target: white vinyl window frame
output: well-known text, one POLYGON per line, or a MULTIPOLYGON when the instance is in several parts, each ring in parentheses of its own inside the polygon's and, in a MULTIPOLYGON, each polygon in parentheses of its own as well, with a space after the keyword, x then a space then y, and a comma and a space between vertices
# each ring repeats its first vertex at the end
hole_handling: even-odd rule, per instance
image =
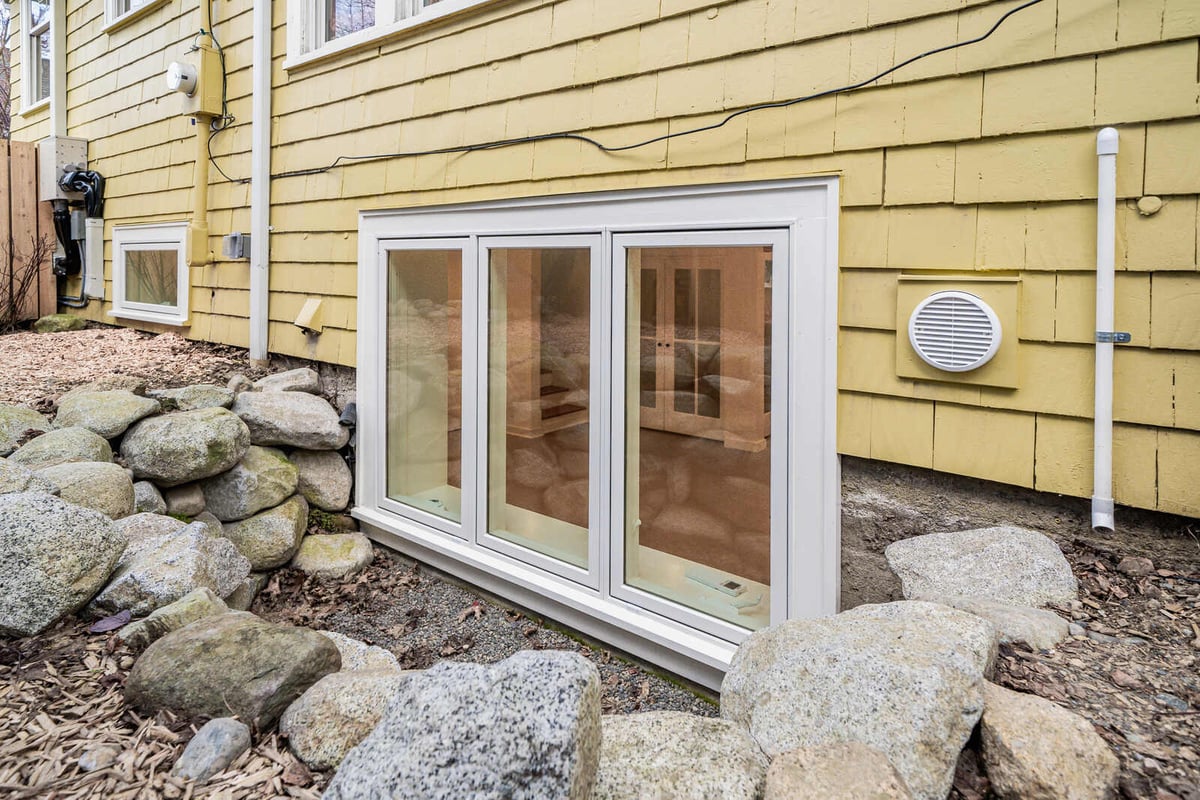
POLYGON ((484 4, 491 0, 384 0, 376 3, 374 25, 331 39, 326 39, 326 4, 324 0, 288 0, 287 5, 287 57, 283 66, 288 69, 361 47, 371 42, 460 12, 473 6, 484 4))
POLYGON ((148 14, 154 9, 165 4, 170 0, 104 0, 105 14, 105 23, 102 30, 106 33, 124 26, 148 14))
POLYGON ((714 689, 738 646, 751 631, 624 584, 622 466, 624 443, 622 412, 626 371, 618 367, 625 316, 623 249, 639 242, 768 244, 784 255, 786 276, 775 272, 773 369, 783 378, 772 384, 772 415, 772 462, 771 621, 831 614, 837 611, 840 576, 840 473, 836 450, 837 177, 537 198, 360 214, 358 368, 359 427, 355 515, 375 540, 714 689), (603 355, 593 354, 593 424, 603 446, 591 454, 594 495, 600 509, 591 510, 588 570, 572 570, 486 532, 487 254, 491 247, 552 242, 558 237, 598 238, 601 269, 593 271, 593 351, 599 339, 603 355), (463 524, 455 530, 417 510, 386 499, 386 290, 386 251, 396 247, 417 249, 450 241, 463 251, 463 524))
POLYGON ((46 4, 47 10, 41 22, 34 26, 32 16, 32 3, 28 0, 20 0, 20 28, 22 32, 22 104, 21 113, 26 114, 49 106, 52 91, 53 73, 56 63, 56 55, 52 30, 55 4, 52 0, 46 4), (44 35, 48 38, 50 46, 48 75, 42 77, 40 67, 40 40, 44 35))
POLYGON ((190 284, 185 245, 187 230, 187 222, 174 222, 115 227, 113 233, 113 288, 112 305, 109 315, 116 318, 178 326, 188 325, 190 284), (176 251, 176 303, 170 306, 127 301, 126 296, 127 279, 126 268, 128 252, 139 251, 176 251))

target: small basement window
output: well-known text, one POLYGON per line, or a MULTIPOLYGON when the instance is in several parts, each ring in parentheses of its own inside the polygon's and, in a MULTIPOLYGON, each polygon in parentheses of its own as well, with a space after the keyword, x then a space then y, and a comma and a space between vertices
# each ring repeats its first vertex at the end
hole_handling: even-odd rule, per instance
POLYGON ((188 320, 188 301, 189 285, 184 246, 187 224, 180 222, 118 227, 114 229, 113 306, 110 314, 114 317, 173 325, 185 325, 188 320))

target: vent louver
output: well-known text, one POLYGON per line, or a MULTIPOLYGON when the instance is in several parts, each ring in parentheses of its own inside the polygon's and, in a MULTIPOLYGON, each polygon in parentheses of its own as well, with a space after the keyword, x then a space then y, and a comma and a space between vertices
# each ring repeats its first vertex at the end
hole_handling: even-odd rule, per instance
POLYGON ((908 328, 910 344, 921 359, 935 368, 950 372, 966 372, 983 366, 994 356, 1001 342, 1002 331, 997 315, 984 301, 974 295, 960 291, 942 291, 930 295, 915 308, 909 320, 908 328))

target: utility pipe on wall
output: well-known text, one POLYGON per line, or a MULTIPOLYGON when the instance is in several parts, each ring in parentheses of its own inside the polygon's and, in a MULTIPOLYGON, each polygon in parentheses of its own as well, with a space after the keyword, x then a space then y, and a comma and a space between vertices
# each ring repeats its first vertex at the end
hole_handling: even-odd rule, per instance
MULTIPOLYGON (((195 152, 194 183, 192 197, 192 218, 187 230, 187 262, 189 266, 203 266, 211 261, 208 239, 209 145, 212 132, 211 128, 213 115, 198 111, 193 114, 195 133, 195 152)), ((210 0, 200 0, 200 33, 197 39, 197 49, 212 49, 212 16, 210 0)))
POLYGON ((1112 431, 1114 316, 1116 177, 1116 164, 1119 134, 1114 128, 1105 127, 1097 135, 1098 185, 1097 216, 1096 313, 1094 435, 1094 471, 1092 505, 1092 527, 1098 530, 1113 531, 1115 522, 1112 492, 1112 431))
POLYGON ((253 76, 251 154, 251 229, 249 355, 252 360, 260 361, 268 358, 268 315, 270 208, 270 170, 272 35, 272 3, 267 0, 253 3, 253 76))

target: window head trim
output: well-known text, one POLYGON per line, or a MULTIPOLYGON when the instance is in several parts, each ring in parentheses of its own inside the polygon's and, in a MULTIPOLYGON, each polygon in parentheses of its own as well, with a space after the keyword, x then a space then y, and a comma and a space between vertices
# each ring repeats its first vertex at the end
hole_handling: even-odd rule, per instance
POLYGON ((178 326, 188 325, 190 288, 189 271, 186 261, 186 248, 187 222, 171 222, 115 227, 113 231, 113 282, 112 305, 109 316, 124 319, 178 326), (129 251, 174 250, 176 254, 176 303, 172 305, 157 305, 126 300, 126 256, 129 251))

